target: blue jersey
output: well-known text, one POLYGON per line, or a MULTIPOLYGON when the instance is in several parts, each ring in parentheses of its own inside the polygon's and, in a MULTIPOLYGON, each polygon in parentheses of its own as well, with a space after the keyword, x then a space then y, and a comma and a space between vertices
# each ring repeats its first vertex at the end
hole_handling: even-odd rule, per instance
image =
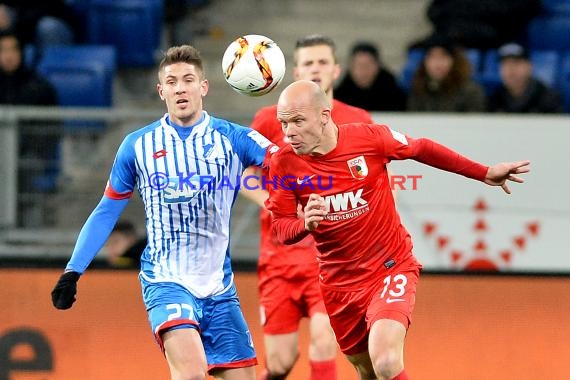
MULTIPOLYGON (((202 119, 193 127, 177 127, 168 122, 168 115, 141 129, 126 136, 118 150, 111 172, 104 197, 119 201, 129 199, 136 187, 145 206, 148 244, 141 258, 141 276, 148 282, 172 282, 180 284, 198 298, 202 298, 223 293, 233 284, 233 277, 230 265, 230 225, 231 209, 238 194, 241 174, 246 166, 263 166, 267 150, 271 143, 256 131, 209 115, 204 111, 202 119)), ((73 256, 81 256, 81 249, 76 246, 73 256)), ((67 269, 82 271, 71 264, 67 269)), ((96 247, 102 242, 89 242, 96 247)))

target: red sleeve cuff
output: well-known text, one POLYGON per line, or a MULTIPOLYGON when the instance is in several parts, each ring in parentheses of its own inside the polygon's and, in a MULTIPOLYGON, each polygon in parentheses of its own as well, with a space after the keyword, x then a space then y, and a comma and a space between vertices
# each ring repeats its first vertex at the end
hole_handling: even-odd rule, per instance
POLYGON ((305 229, 304 219, 284 217, 282 218, 274 218, 272 227, 273 231, 276 235, 278 240, 282 243, 286 245, 291 245, 299 242, 311 233, 305 229))

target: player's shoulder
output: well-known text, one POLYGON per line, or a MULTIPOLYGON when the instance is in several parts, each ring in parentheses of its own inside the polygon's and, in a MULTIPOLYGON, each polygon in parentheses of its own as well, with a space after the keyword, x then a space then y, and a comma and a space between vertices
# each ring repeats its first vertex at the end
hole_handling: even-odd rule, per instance
POLYGON ((259 109, 255 114, 254 118, 259 117, 276 117, 277 109, 277 104, 272 104, 274 105, 265 106, 259 109))
POLYGON ((275 103, 274 105, 266 106, 259 109, 255 114, 252 121, 251 126, 254 129, 262 132, 266 132, 273 129, 276 125, 280 125, 277 119, 277 106, 275 103))
POLYGON ((272 145, 272 142, 259 132, 252 128, 224 119, 212 117, 211 122, 212 129, 223 136, 234 148, 238 148, 243 152, 244 152, 252 148, 251 141, 261 148, 264 149, 272 145))
POLYGON ((250 128, 235 122, 229 120, 216 117, 210 115, 210 125, 213 131, 217 132, 228 137, 232 135, 238 135, 242 133, 248 134, 251 130, 250 128))
POLYGON ((367 110, 350 105, 335 99, 333 101, 333 120, 335 116, 346 120, 362 122, 373 123, 372 116, 367 110))
POLYGON ((292 147, 288 144, 287 144, 282 147, 275 153, 276 157, 278 155, 282 158, 293 156, 297 157, 297 154, 293 151, 292 147))
POLYGON ((271 163, 282 166, 286 163, 290 163, 293 162, 299 158, 297 154, 293 151, 292 147, 288 144, 280 148, 272 155, 271 159, 271 163))
POLYGON ((350 137, 351 141, 362 140, 372 142, 379 138, 383 138, 387 134, 390 129, 385 125, 373 123, 359 122, 353 122, 339 125, 338 124, 338 128, 343 130, 343 134, 350 137))

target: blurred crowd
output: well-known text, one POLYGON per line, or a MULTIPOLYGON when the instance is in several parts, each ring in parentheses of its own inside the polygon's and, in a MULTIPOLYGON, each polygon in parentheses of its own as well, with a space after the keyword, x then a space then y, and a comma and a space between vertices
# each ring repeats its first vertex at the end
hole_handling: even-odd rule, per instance
MULTIPOLYGON (((432 33, 401 48, 407 52, 407 62, 400 70, 392 70, 382 60, 382 41, 370 36, 351 45, 343 74, 336 83, 334 94, 338 100, 370 111, 538 113, 570 113, 570 72, 564 74, 559 68, 565 56, 570 71, 570 51, 566 45, 550 51, 537 50, 529 42, 529 25, 538 17, 544 17, 545 5, 539 0, 432 0, 427 9, 426 17, 432 25, 432 33)), ((121 1, 47 0, 0 0, 0 105, 68 106, 63 95, 65 85, 57 81, 62 75, 50 76, 38 69, 47 51, 56 46, 84 46, 94 42, 109 44, 112 36, 117 37, 117 67, 129 69, 134 66, 154 65, 154 56, 159 43, 178 44, 192 41, 198 29, 188 30, 188 18, 197 11, 203 12, 211 4, 210 0, 149 0, 150 12, 140 12, 141 17, 160 17, 159 26, 147 22, 144 32, 152 33, 152 43, 138 40, 124 34, 129 30, 141 37, 143 30, 134 30, 127 24, 112 32, 99 33, 90 15, 87 6, 97 3, 99 10, 109 7, 121 8, 121 1), (139 59, 128 47, 139 53, 145 51, 147 55, 139 59), (143 48, 133 43, 125 44, 125 40, 146 43, 143 48), (161 40, 159 35, 164 32, 166 38, 161 40)), ((56 190, 61 132, 61 126, 51 123, 49 135, 42 134, 43 123, 20 123, 20 158, 18 192, 52 192, 56 190)), ((26 225, 25 206, 21 205, 21 224, 26 225)), ((105 84, 111 89, 112 79, 105 84)), ((110 26, 101 23, 102 30, 110 26)), ((73 100, 80 98, 67 94, 73 100)), ((104 99, 109 105, 112 99, 104 99)), ((117 73, 110 70, 111 77, 117 73)))

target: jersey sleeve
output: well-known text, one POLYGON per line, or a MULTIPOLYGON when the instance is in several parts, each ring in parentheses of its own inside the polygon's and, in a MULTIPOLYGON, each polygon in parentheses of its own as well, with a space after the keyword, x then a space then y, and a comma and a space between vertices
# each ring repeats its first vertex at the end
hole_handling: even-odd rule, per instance
POLYGON ((253 129, 257 131, 266 137, 270 137, 267 130, 267 127, 275 123, 274 118, 276 121, 276 114, 272 114, 269 108, 262 108, 256 113, 250 126, 253 129))
POLYGON ((244 167, 254 166, 265 167, 269 166, 269 162, 270 156, 278 150, 278 147, 257 131, 250 128, 237 125, 232 125, 232 132, 229 136, 233 146, 244 167))
POLYGON ((80 232, 71 257, 65 269, 67 271, 74 271, 79 273, 83 273, 96 255, 104 245, 119 217, 128 203, 128 199, 116 200, 104 196, 90 215, 82 228, 80 232))
POLYGON ((285 244, 294 244, 305 238, 310 233, 305 229, 304 220, 297 217, 297 208, 298 200, 293 190, 295 187, 294 183, 295 177, 284 174, 279 162, 284 158, 276 154, 271 160, 266 186, 269 192, 269 198, 265 201, 266 208, 272 213, 272 229, 279 241, 285 244))
POLYGON ((388 160, 394 160, 413 159, 417 161, 436 168, 450 172, 456 173, 475 180, 484 181, 489 167, 472 160, 445 146, 427 138, 421 138, 415 139, 401 133, 383 125, 373 125, 371 127, 377 136, 378 147, 388 160))
POLYGON ((136 184, 136 158, 134 146, 136 137, 132 135, 128 135, 123 141, 117 152, 111 171, 105 192, 105 195, 111 199, 127 199, 131 197, 136 184))
POLYGON ((371 132, 374 136, 374 141, 376 142, 378 151, 386 157, 387 161, 394 160, 401 160, 411 158, 413 157, 413 140, 408 136, 392 129, 385 125, 372 124, 368 126, 371 132))
POLYGON ((122 142, 117 152, 105 190, 104 195, 99 203, 90 215, 81 230, 71 257, 65 271, 75 271, 82 274, 107 240, 114 226, 127 204, 133 192, 136 182, 135 157, 134 143, 137 137, 133 135, 129 135, 122 142))

